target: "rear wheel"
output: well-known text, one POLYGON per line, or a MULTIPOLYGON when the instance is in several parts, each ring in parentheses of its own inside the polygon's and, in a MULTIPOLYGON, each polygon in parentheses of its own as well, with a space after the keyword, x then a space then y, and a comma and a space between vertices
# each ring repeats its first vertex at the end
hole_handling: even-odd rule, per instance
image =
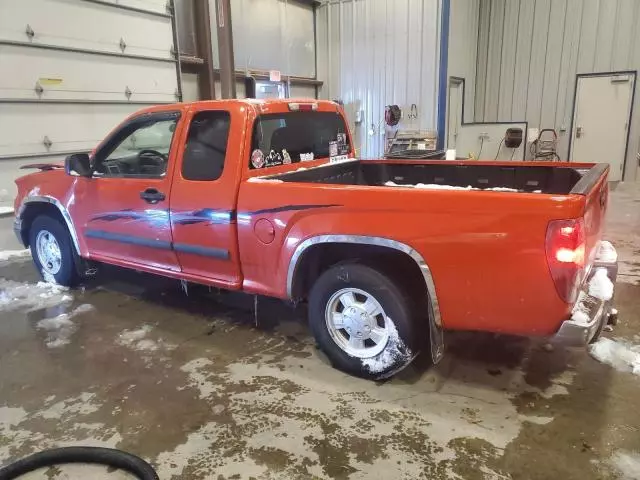
POLYGON ((317 342, 334 367, 351 374, 372 379, 387 378, 407 366, 418 353, 419 344, 410 300, 389 277, 370 267, 358 264, 341 264, 330 268, 319 277, 311 290, 309 300, 309 317, 310 325, 317 342))
POLYGON ((34 263, 45 281, 66 286, 75 286, 80 280, 76 267, 76 255, 74 251, 70 236, 67 230, 58 220, 46 215, 42 215, 35 218, 31 226, 29 234, 29 242, 34 263))

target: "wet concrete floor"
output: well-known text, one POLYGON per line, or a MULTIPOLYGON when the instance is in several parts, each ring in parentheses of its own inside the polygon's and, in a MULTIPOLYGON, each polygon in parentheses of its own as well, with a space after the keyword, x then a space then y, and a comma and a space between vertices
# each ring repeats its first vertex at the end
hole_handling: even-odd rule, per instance
MULTIPOLYGON (((254 326, 251 297, 192 288, 186 297, 176 282, 110 268, 83 290, 67 291, 40 284, 28 257, 0 261, 0 465, 47 447, 78 444, 116 447, 140 455, 155 466, 161 479, 453 479, 640 479, 640 377, 598 363, 582 349, 544 349, 541 342, 471 333, 448 334, 448 352, 442 363, 431 369, 423 357, 390 381, 375 383, 354 378, 333 370, 315 346, 306 326, 304 306, 295 309, 276 300, 261 300, 261 325, 254 326)), ((621 324, 609 335, 640 343, 640 187, 621 184, 612 195, 607 235, 618 246, 622 262, 616 296, 621 324)), ((123 474, 92 467, 75 466, 44 470, 24 478, 130 478, 123 474)), ((9 235, 10 221, 0 220, 1 235, 9 235)))

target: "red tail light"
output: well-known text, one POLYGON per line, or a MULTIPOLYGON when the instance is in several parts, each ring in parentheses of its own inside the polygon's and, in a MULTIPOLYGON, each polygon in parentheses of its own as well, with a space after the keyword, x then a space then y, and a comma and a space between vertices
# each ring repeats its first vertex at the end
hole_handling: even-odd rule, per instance
POLYGON ((582 219, 572 219, 570 220, 557 220, 549 223, 546 236, 546 253, 549 269, 557 291, 560 297, 567 303, 574 303, 579 287, 583 278, 585 263, 585 241, 584 224, 582 219))

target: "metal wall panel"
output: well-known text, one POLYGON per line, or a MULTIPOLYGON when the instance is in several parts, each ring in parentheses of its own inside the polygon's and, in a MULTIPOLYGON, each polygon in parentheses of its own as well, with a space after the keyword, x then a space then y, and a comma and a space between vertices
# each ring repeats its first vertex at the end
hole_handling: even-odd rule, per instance
POLYGON ((496 66, 490 65, 487 71, 487 78, 485 88, 485 98, 484 117, 486 122, 497 121, 497 115, 498 109, 501 74, 500 61, 502 57, 502 36, 505 13, 505 0, 494 0, 490 6, 490 25, 489 30, 488 53, 489 58, 496 58, 498 62, 496 66))
MULTIPOLYGON (((500 75, 497 114, 496 118, 506 119, 511 120, 513 95, 515 76, 517 39, 516 33, 517 29, 504 28, 504 40, 501 46, 501 62, 499 74, 500 75)), ((504 25, 518 24, 519 20, 520 6, 520 0, 508 0, 505 4, 504 25)))
POLYGON ((318 60, 318 79, 325 82, 319 93, 321 98, 343 99, 348 119, 354 132, 356 148, 362 159, 382 156, 384 145, 384 106, 397 103, 405 113, 409 112, 411 104, 417 104, 418 119, 402 119, 402 128, 436 129, 440 38, 439 34, 441 5, 439 0, 336 0, 322 4, 317 10, 318 60), (359 110, 363 122, 356 125, 354 121, 359 110), (326 61, 326 65, 320 65, 321 59, 326 61))
MULTIPOLYGON (((578 59, 578 71, 583 71, 585 72, 594 71, 595 55, 598 30, 598 21, 600 13, 600 8, 601 0, 591 0, 583 1, 582 17, 580 33, 580 43, 578 59)), ((604 9, 611 8, 611 4, 617 0, 602 0, 606 4, 604 9)))
MULTIPOLYGON (((520 0, 518 21, 507 20, 511 15, 507 13, 513 0, 507 0, 504 20, 500 37, 502 42, 499 49, 497 43, 489 48, 489 37, 494 38, 496 21, 489 13, 502 6, 503 0, 480 0, 480 9, 478 37, 478 64, 476 84, 476 121, 510 121, 526 120, 532 128, 554 128, 559 134, 559 154, 561 158, 568 158, 569 132, 573 109, 576 74, 640 69, 640 2, 636 0, 520 0), (512 88, 509 70, 511 62, 504 49, 510 49, 515 41, 515 66, 512 88), (498 119, 491 117, 493 99, 491 93, 498 88, 498 119), (500 72, 498 78, 490 72, 500 72)), ((637 179, 637 155, 640 137, 640 95, 636 95, 630 133, 624 180, 637 179)))
POLYGON ((534 21, 532 39, 532 47, 530 61, 530 78, 529 87, 527 93, 527 103, 526 118, 531 120, 535 126, 540 124, 542 96, 543 92, 543 82, 546 63, 547 48, 549 47, 548 40, 549 26, 551 6, 551 0, 535 0, 535 6, 534 21), (530 81, 535 77, 536 81, 530 81))
POLYGON ((479 0, 451 0, 450 24, 448 58, 448 76, 461 78, 465 79, 465 89, 464 122, 474 122, 474 106, 477 57, 478 21, 479 9, 479 0))
POLYGON ((566 0, 552 0, 549 14, 547 47, 542 86, 542 95, 540 121, 540 125, 554 124, 556 116, 558 89, 561 65, 564 26, 566 18, 566 0))
POLYGON ((474 105, 474 113, 475 121, 483 121, 485 116, 485 108, 486 86, 489 56, 488 55, 489 39, 491 16, 491 3, 487 1, 480 1, 479 10, 479 22, 478 35, 477 56, 476 83, 474 105))
MULTIPOLYGON (((517 38, 516 43, 516 59, 514 71, 514 84, 513 89, 511 115, 510 120, 521 120, 526 118, 527 102, 527 93, 529 84, 530 62, 530 57, 532 44, 535 4, 532 0, 521 0, 518 21, 515 25, 517 38)), ((508 30, 514 28, 514 24, 512 23, 506 26, 508 30)), ((486 28, 482 23, 479 28, 480 33, 486 28)), ((481 5, 491 2, 486 0, 481 0, 481 5)), ((476 116, 476 121, 482 121, 483 117, 476 116)), ((478 61, 489 62, 487 58, 478 61)), ((495 61, 491 58, 492 66, 495 61)))
MULTIPOLYGON (((314 15, 312 6, 295 0, 232 0, 231 5, 235 68, 239 70, 251 69, 264 71, 271 70, 280 70, 283 74, 311 78, 316 77, 315 58, 314 15)), ((214 67, 219 69, 219 61, 216 30, 216 9, 215 0, 208 0, 210 5, 214 67)))

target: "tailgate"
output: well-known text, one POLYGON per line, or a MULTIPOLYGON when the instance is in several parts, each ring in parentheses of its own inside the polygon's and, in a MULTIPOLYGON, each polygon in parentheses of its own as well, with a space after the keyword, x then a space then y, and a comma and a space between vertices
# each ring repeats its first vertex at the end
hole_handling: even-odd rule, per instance
POLYGON ((596 253, 596 248, 601 238, 604 226, 605 215, 608 203, 609 188, 608 183, 608 178, 609 168, 608 164, 596 164, 592 168, 585 172, 582 178, 574 187, 571 192, 573 194, 585 195, 585 206, 583 215, 585 228, 585 238, 586 242, 585 251, 585 258, 589 267, 592 264, 596 253))

